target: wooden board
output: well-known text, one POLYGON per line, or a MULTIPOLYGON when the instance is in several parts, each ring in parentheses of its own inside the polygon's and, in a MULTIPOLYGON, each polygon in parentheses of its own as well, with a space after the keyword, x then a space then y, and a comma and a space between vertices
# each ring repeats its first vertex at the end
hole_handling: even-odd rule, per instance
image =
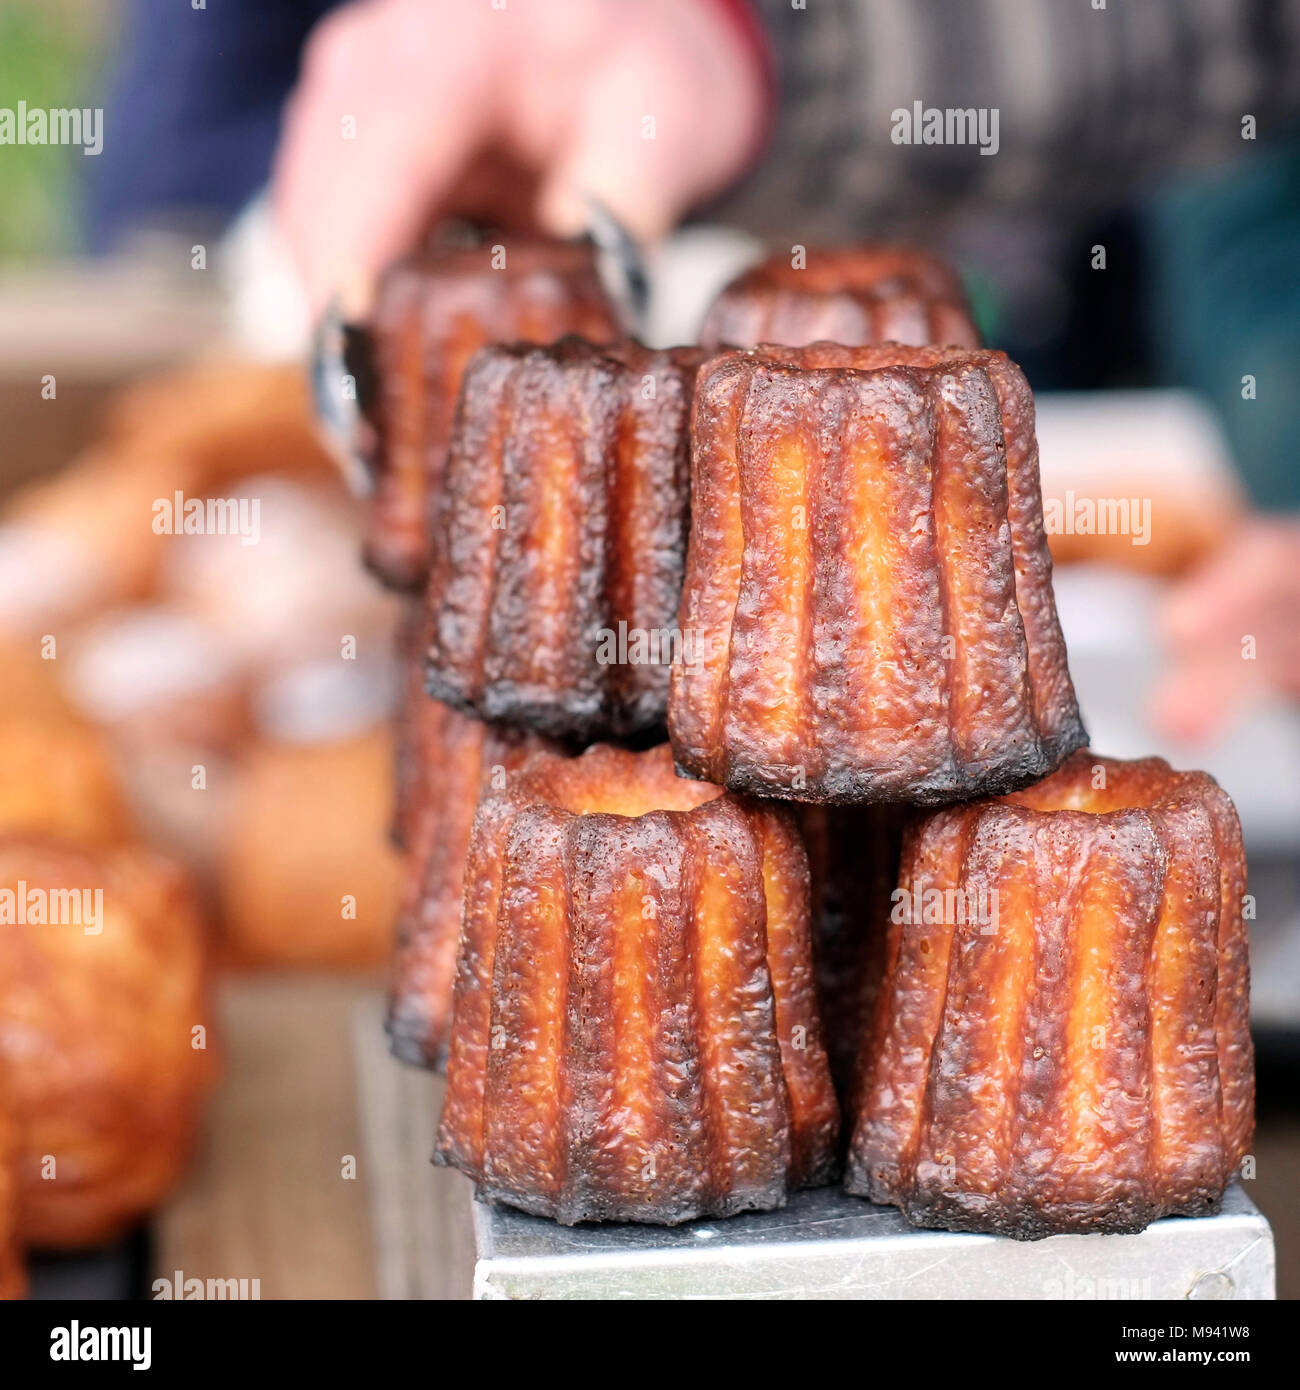
POLYGON ((382 1028, 382 987, 372 980, 301 976, 245 976, 224 981, 219 995, 226 1069, 210 1110, 206 1143, 190 1178, 155 1225, 156 1277, 181 1271, 186 1278, 258 1279, 262 1298, 356 1299, 468 1297, 472 1266, 468 1185, 460 1176, 429 1164, 441 1082, 390 1058, 382 1028))

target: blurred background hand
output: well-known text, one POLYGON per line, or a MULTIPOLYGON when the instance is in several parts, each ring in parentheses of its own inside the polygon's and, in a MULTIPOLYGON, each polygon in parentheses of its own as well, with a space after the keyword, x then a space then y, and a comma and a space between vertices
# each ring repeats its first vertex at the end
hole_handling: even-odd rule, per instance
POLYGON ((658 240, 695 204, 736 177, 756 150, 764 103, 762 70, 740 27, 715 0, 512 0, 503 8, 445 0, 363 0, 326 16, 307 44, 300 80, 290 98, 273 177, 274 205, 317 311, 335 290, 354 303, 383 266, 416 242, 433 219, 449 213, 483 217, 511 228, 535 227, 565 237, 582 231, 585 194, 601 199, 637 236, 658 240))
POLYGON ((1154 695, 1152 713, 1158 724, 1174 738, 1199 741, 1214 737, 1250 698, 1269 690, 1300 699, 1300 520, 1280 517, 1254 517, 1237 528, 1225 544, 1171 590, 1162 607, 1162 629, 1168 644, 1169 667, 1154 695))

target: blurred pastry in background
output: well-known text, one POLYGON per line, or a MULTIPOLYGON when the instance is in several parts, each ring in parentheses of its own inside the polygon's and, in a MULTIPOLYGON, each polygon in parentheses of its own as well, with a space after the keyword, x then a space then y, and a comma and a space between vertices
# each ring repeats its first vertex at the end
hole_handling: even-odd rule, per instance
POLYGON ((310 659, 342 656, 344 640, 350 636, 362 654, 391 651, 398 618, 398 601, 378 588, 355 563, 359 524, 355 509, 337 485, 327 486, 266 474, 245 477, 231 493, 255 503, 256 540, 249 544, 228 535, 190 535, 169 549, 160 572, 160 585, 170 600, 206 624, 254 683, 271 673, 310 659))
POLYGON ((134 744, 146 740, 230 749, 248 734, 247 694, 237 654, 213 624, 179 606, 143 604, 109 610, 79 629, 65 641, 64 686, 82 714, 134 744))
POLYGON ((392 734, 381 725, 349 737, 320 742, 269 741, 253 746, 237 769, 220 855, 219 892, 225 949, 234 962, 245 965, 356 967, 378 965, 389 955, 398 903, 400 860, 388 840, 392 798, 392 734))
POLYGON ((0 720, 0 833, 26 831, 88 847, 114 844, 131 836, 131 821, 108 740, 100 732, 68 717, 56 721, 27 716, 0 720))
POLYGON ((1044 522, 1053 559, 1057 565, 1096 563, 1138 573, 1177 577, 1217 550, 1247 509, 1221 430, 1198 399, 1181 391, 1145 390, 1096 393, 1052 393, 1036 398, 1044 522))
POLYGON ((268 472, 338 486, 332 461, 314 433, 305 374, 295 368, 231 364, 200 364, 130 387, 111 408, 95 443, 55 477, 29 485, 8 502, 0 516, 0 631, 50 630, 48 625, 112 603, 145 597, 154 591, 168 538, 154 531, 155 503, 176 497, 205 498, 228 490, 241 478, 268 472))
POLYGON ((0 934, 0 1063, 6 1086, 5 1106, 16 1132, 20 1235, 28 1247, 91 1246, 122 1233, 168 1195, 180 1176, 197 1137, 203 1101, 215 1071, 200 919, 185 875, 170 862, 137 847, 85 851, 34 836, 0 838, 0 911, 11 917, 0 934))
POLYGON ((41 659, 35 638, 0 643, 0 658, 6 677, 0 689, 0 833, 28 831, 88 845, 105 845, 125 839, 131 832, 130 816, 121 789, 110 740, 74 712, 57 677, 58 661, 41 659))
POLYGON ((110 609, 67 637, 62 665, 65 687, 80 710, 112 740, 133 814, 151 842, 182 858, 205 877, 211 870, 212 844, 222 822, 230 780, 225 767, 249 737, 248 688, 236 652, 208 622, 179 606, 143 604, 110 609))
MULTIPOLYGON (((27 519, 8 508, 0 519, 0 633, 34 637, 55 633, 61 623, 93 609, 98 603, 130 600, 146 592, 152 556, 137 530, 124 545, 116 525, 120 514, 112 485, 104 488, 102 502, 108 520, 102 534, 93 535, 72 517, 56 514, 27 519)), ((93 470, 80 470, 87 495, 94 491, 93 470)))
MULTIPOLYGON (((18 494, 0 519, 0 656, 12 649, 14 678, 0 697, 0 827, 47 831, 90 846, 127 833, 128 816, 151 842, 182 859, 237 914, 233 933, 257 960, 338 963, 376 959, 392 918, 389 855, 346 822, 367 800, 381 775, 338 747, 380 738, 392 706, 392 644, 399 605, 355 565, 361 522, 315 432, 305 377, 298 369, 229 364, 198 365, 132 386, 110 407, 95 445, 56 478, 18 494), (362 917, 323 933, 317 953, 294 903, 298 872, 317 883, 315 863, 348 880, 385 885, 361 892, 362 917), (339 808, 318 849, 306 843, 283 879, 289 896, 254 904, 243 890, 225 893, 220 882, 228 852, 266 893, 276 893, 280 824, 308 824, 330 803, 339 808), (260 843, 229 820, 268 779, 275 792, 269 821, 259 805, 245 815, 262 830, 260 843), (209 525, 207 512, 192 532, 177 524, 194 498, 219 500, 229 525, 209 525), (49 635, 58 659, 42 662, 41 642, 49 635), (341 789, 327 784, 331 767, 342 777, 341 789)), ((327 927, 340 921, 336 894, 327 927)))
POLYGON ((0 1077, 0 1301, 22 1298, 26 1291, 25 1266, 17 1229, 18 1213, 16 1171, 16 1129, 14 1118, 3 1097, 3 1077, 0 1077))
POLYGON ((131 824, 109 741, 74 712, 57 678, 58 660, 43 660, 35 638, 0 642, 4 679, 0 687, 0 832, 27 830, 89 845, 108 845, 128 836, 131 824))
POLYGON ((327 480, 336 477, 336 468, 315 429, 309 385, 305 372, 299 366, 231 361, 195 363, 174 372, 148 377, 121 394, 105 415, 104 442, 109 449, 144 444, 179 461, 184 475, 173 472, 177 485, 193 491, 221 488, 248 475, 270 473, 307 480, 327 480))
POLYGON ((49 721, 76 718, 72 706, 65 696, 53 660, 42 657, 40 641, 35 639, 0 637, 0 668, 4 673, 4 680, 0 684, 0 719, 27 716, 38 716, 49 721))

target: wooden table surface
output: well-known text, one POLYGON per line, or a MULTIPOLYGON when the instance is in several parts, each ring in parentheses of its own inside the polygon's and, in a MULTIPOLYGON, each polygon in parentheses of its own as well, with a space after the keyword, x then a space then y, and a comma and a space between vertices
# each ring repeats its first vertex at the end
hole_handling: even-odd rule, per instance
POLYGON ((382 986, 373 980, 296 975, 235 977, 224 981, 220 993, 224 1074, 209 1111, 206 1142, 185 1186, 155 1223, 155 1276, 180 1272, 187 1278, 258 1279, 263 1299, 467 1298, 472 1268, 468 1184, 459 1174, 430 1165, 441 1081, 391 1059, 382 1030, 382 986))

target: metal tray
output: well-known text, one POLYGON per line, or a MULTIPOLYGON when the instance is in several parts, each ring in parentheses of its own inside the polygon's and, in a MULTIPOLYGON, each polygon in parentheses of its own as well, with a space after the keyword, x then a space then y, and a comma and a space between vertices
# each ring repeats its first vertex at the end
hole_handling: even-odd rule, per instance
POLYGON ((477 1251, 472 1291, 476 1299, 1068 1299, 1273 1299, 1274 1249, 1270 1226, 1239 1186, 1232 1187, 1215 1217, 1162 1219, 1138 1235, 1059 1236, 1035 1242, 914 1229, 898 1213, 829 1188, 796 1194, 784 1210, 666 1229, 631 1225, 565 1227, 498 1206, 475 1201, 472 1219, 477 1251))

